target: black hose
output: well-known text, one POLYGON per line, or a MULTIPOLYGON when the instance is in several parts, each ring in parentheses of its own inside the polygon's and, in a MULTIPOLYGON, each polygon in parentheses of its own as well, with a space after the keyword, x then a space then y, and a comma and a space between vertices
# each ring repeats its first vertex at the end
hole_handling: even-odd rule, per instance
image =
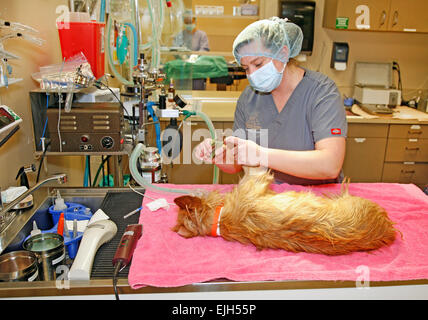
MULTIPOLYGON (((102 185, 105 186, 105 167, 103 164, 102 169, 102 185)), ((104 156, 102 156, 102 162, 104 162, 104 156)))
POLYGON ((98 178, 99 174, 105 163, 110 157, 110 155, 108 156, 104 159, 102 161, 96 173, 94 180, 92 184, 92 187, 95 187, 96 186, 96 182, 98 178))
POLYGON ((116 300, 120 300, 119 297, 118 293, 117 288, 118 275, 119 271, 121 268, 122 263, 119 262, 115 264, 113 275, 113 287, 116 299, 116 300))
POLYGON ((16 133, 20 127, 19 126, 18 124, 17 126, 12 129, 5 137, 5 138, 0 141, 0 147, 10 139, 14 133, 16 133))
POLYGON ((42 164, 49 145, 50 145, 51 141, 48 141, 45 146, 45 148, 42 154, 39 164, 37 176, 36 181, 37 184, 39 181, 39 180, 41 169, 42 164))
POLYGON ((90 156, 86 156, 88 157, 85 159, 87 159, 88 171, 88 176, 89 186, 92 180, 91 175, 91 169, 90 160, 90 156))

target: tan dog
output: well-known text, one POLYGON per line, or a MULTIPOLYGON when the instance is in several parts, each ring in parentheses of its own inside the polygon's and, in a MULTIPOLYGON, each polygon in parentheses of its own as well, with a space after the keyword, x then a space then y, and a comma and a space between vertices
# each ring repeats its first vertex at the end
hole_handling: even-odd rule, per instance
POLYGON ((244 244, 253 244, 259 249, 267 248, 282 249, 294 252, 302 251, 330 255, 336 255, 347 254, 356 251, 371 251, 390 244, 395 240, 396 230, 384 209, 370 200, 350 195, 346 184, 342 185, 342 191, 340 195, 333 195, 322 197, 309 192, 292 192, 276 193, 268 188, 273 181, 273 177, 269 172, 253 176, 246 175, 230 193, 222 194, 216 191, 212 192, 201 198, 189 196, 178 197, 174 201, 179 207, 177 223, 172 230, 187 238, 198 236, 221 236, 225 239, 231 241, 238 241, 244 244))

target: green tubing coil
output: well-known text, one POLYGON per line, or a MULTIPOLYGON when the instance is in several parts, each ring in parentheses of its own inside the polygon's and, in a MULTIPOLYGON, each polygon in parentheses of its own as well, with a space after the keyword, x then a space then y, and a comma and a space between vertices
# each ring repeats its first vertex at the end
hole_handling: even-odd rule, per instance
POLYGON ((185 189, 171 189, 173 188, 160 187, 154 184, 149 183, 145 181, 138 171, 137 166, 137 162, 142 151, 143 151, 144 145, 139 142, 133 150, 129 159, 129 166, 131 174, 137 183, 146 188, 155 190, 156 191, 176 193, 189 194, 193 192, 193 190, 185 189))
MULTIPOLYGON (((162 187, 149 183, 143 179, 139 172, 137 168, 137 162, 141 153, 143 152, 144 145, 139 142, 133 150, 129 159, 129 166, 131 174, 137 183, 144 187, 158 191, 175 193, 188 194, 194 193, 195 190, 183 189, 175 189, 162 187)), ((210 132, 211 137, 217 144, 216 137, 217 139, 215 129, 212 122, 206 114, 198 111, 194 112, 186 111, 186 110, 182 112, 187 118, 192 115, 198 116, 204 120, 210 132)), ((218 184, 219 175, 219 171, 218 167, 214 164, 213 184, 218 184)))

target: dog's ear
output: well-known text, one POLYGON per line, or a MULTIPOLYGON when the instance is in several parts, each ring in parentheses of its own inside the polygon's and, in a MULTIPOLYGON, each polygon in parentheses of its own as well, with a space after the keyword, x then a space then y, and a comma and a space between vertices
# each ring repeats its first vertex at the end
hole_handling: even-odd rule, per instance
POLYGON ((185 238, 189 238, 194 237, 194 234, 187 229, 183 226, 181 226, 176 232, 181 236, 185 238))
POLYGON ((182 221, 181 223, 177 223, 171 230, 177 233, 181 236, 185 238, 188 238, 196 236, 182 224, 182 221))
POLYGON ((202 206, 202 202, 200 198, 186 195, 187 196, 182 196, 174 199, 175 204, 177 204, 180 208, 185 209, 193 210, 194 209, 198 209, 202 206))

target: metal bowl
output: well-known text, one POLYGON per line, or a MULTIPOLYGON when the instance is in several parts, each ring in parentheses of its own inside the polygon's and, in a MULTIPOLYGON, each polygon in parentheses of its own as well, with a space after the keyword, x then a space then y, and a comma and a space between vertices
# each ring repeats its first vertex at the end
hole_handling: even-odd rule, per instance
POLYGON ((38 272, 37 257, 32 253, 28 251, 20 250, 22 251, 15 251, 4 254, 0 256, 0 281, 33 281, 38 279, 38 272))

